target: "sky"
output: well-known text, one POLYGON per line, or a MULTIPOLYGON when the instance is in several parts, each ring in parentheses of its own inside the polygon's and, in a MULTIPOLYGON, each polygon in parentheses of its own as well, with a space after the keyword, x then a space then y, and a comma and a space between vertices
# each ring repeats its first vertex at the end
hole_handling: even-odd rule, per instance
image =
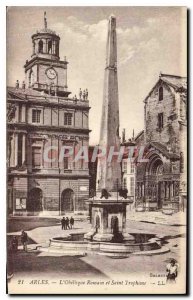
POLYGON ((120 136, 123 128, 126 128, 126 139, 130 138, 134 129, 135 135, 144 129, 144 105, 143 100, 159 78, 159 73, 186 76, 186 14, 185 9, 178 7, 149 7, 144 7, 8 7, 7 12, 7 86, 14 86, 17 79, 22 82, 25 77, 23 67, 27 59, 29 60, 32 54, 32 46, 31 35, 44 26, 43 21, 44 10, 47 12, 48 28, 55 30, 60 37, 60 57, 62 61, 65 55, 69 63, 68 68, 68 87, 73 96, 78 94, 79 88, 88 89, 90 107, 89 126, 92 131, 90 135, 90 145, 99 143, 100 122, 102 109, 104 75, 108 19, 111 14, 115 15, 117 20, 118 83, 119 87, 120 129, 120 136))

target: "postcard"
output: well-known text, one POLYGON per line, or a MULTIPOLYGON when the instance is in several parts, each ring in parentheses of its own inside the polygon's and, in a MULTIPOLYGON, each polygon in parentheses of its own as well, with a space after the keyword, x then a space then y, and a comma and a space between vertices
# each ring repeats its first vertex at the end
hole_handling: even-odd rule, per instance
POLYGON ((186 294, 187 278, 186 236, 187 232, 187 7, 114 7, 63 7, 9 6, 7 10, 7 214, 7 294, 186 294))

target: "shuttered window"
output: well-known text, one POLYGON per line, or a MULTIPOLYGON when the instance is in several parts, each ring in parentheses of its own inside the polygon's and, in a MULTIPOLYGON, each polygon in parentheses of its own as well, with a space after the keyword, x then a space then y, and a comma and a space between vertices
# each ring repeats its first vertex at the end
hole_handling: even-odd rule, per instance
POLYGON ((41 165, 41 147, 33 147, 32 150, 32 166, 35 167, 40 167, 41 165))
POLYGON ((127 178, 124 178, 123 181, 123 188, 126 189, 127 189, 127 178))
POLYGON ((71 126, 72 124, 72 113, 64 113, 64 125, 68 125, 71 126))
POLYGON ((127 173, 127 161, 123 161, 123 172, 126 173, 127 173))
POLYGON ((135 164, 131 163, 130 172, 133 173, 134 173, 134 165, 135 164))
POLYGON ((32 112, 32 123, 40 123, 41 111, 42 110, 33 109, 32 112))
POLYGON ((134 196, 134 187, 135 189, 134 182, 134 177, 131 177, 130 180, 130 195, 133 196, 134 196))

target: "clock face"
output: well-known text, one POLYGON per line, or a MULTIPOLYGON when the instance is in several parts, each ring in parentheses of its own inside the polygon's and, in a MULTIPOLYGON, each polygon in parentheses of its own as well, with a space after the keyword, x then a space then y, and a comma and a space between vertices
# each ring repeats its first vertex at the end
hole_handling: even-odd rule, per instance
POLYGON ((48 78, 51 79, 57 78, 56 77, 57 75, 55 70, 52 68, 48 69, 47 69, 46 73, 48 78))

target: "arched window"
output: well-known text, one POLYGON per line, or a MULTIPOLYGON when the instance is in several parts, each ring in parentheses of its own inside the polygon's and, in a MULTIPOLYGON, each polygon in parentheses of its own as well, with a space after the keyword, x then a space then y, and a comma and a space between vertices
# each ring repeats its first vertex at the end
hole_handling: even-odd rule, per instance
POLYGON ((43 53, 43 42, 44 41, 40 40, 38 46, 38 51, 39 53, 43 53))
POLYGON ((55 50, 56 48, 55 53, 58 57, 59 55, 59 42, 56 42, 55 50))
POLYGON ((48 53, 51 54, 52 52, 52 41, 49 41, 48 44, 48 53))
POLYGON ((34 83, 34 74, 32 70, 29 72, 29 87, 31 87, 34 83))
POLYGON ((159 101, 162 101, 163 99, 163 87, 160 87, 159 90, 159 101))
POLYGON ((35 41, 33 41, 33 55, 35 52, 35 41))

